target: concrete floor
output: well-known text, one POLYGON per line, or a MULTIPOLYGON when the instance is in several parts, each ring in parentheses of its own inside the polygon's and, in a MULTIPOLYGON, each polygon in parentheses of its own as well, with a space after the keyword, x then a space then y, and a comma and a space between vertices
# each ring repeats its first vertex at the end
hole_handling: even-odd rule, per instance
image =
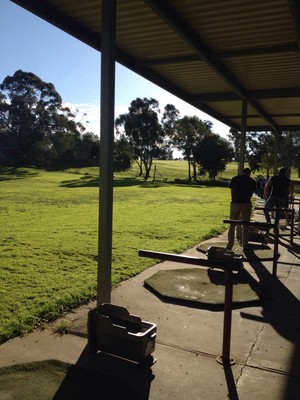
MULTIPOLYGON (((222 354, 224 313, 222 309, 211 309, 198 302, 173 301, 158 295, 144 286, 144 281, 160 271, 178 270, 185 268, 189 270, 196 267, 172 262, 162 262, 148 269, 139 275, 123 283, 112 292, 112 303, 125 307, 130 313, 157 324, 156 348, 153 355, 157 361, 151 368, 142 370, 135 365, 100 353, 96 355, 90 352, 87 343, 87 312, 96 306, 92 303, 63 318, 70 324, 70 333, 62 336, 54 335, 52 324, 46 329, 7 342, 0 346, 0 367, 26 362, 54 358, 88 369, 97 370, 101 374, 110 374, 120 386, 119 396, 113 398, 122 399, 125 390, 132 390, 136 398, 143 400, 180 400, 184 399, 197 400, 205 399, 220 400, 227 399, 254 400, 291 400, 300 398, 300 302, 300 237, 296 236, 292 247, 287 236, 280 236, 280 256, 276 278, 272 274, 272 261, 254 261, 244 262, 245 273, 254 288, 259 288, 259 301, 247 304, 235 304, 232 313, 231 340, 230 356, 235 360, 235 364, 223 366, 215 360, 222 354), (126 381, 126 389, 122 389, 121 383, 126 381)), ((197 246, 184 254, 206 258, 204 254, 198 251, 197 246)), ((207 243, 226 243, 226 233, 217 238, 211 239, 207 243)))

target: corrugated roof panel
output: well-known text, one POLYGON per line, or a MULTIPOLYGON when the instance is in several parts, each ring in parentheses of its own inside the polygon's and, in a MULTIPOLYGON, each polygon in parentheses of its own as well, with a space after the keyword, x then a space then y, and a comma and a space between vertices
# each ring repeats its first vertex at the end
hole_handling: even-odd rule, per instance
POLYGON ((230 91, 231 87, 219 76, 203 62, 193 62, 189 63, 183 63, 154 66, 152 69, 173 82, 181 88, 192 94, 196 94, 200 92, 207 92, 230 91), (210 85, 213 80, 214 85, 210 85))
MULTIPOLYGON (((117 60, 134 71, 186 100, 198 101, 198 107, 208 110, 212 116, 217 117, 235 127, 241 123, 241 99, 251 99, 249 110, 249 124, 259 127, 268 125, 273 130, 279 129, 282 120, 287 127, 287 121, 291 121, 292 127, 298 119, 295 115, 300 105, 294 94, 300 91, 300 45, 299 18, 296 0, 163 0, 118 0, 117 5, 117 60), (201 95, 218 93, 221 101, 205 103, 201 102, 201 95), (277 106, 286 117, 277 116, 276 111, 277 106), (277 104, 273 98, 275 93, 280 99, 277 104), (240 100, 232 103, 227 100, 236 98, 240 100), (262 94, 266 98, 261 100, 262 94), (264 117, 257 117, 261 113, 264 117)), ((26 0, 11 0, 21 5, 93 47, 100 49, 102 0, 48 0, 43 2, 26 0)))
POLYGON ((101 0, 85 0, 84 2, 76 0, 51 0, 50 3, 62 11, 69 15, 70 15, 82 24, 87 26, 95 32, 100 31, 101 13, 102 4, 101 0))
POLYGON ((299 130, 300 118, 300 116, 296 116, 294 117, 289 115, 287 116, 278 117, 277 116, 276 121, 280 126, 285 127, 293 126, 293 128, 289 129, 284 128, 284 130, 299 130))
POLYGON ((287 98, 283 100, 283 99, 278 98, 276 99, 260 100, 259 102, 267 111, 269 113, 272 115, 279 115, 287 113, 293 114, 296 113, 300 115, 300 98, 287 98))
MULTIPOLYGON (((214 109, 226 116, 231 118, 242 114, 242 101, 238 100, 240 101, 231 101, 221 102, 223 101, 217 102, 219 101, 211 102, 205 102, 205 104, 214 109)), ((248 114, 251 115, 258 115, 257 111, 250 105, 248 107, 248 114)))
POLYGON ((244 86, 249 90, 264 89, 276 87, 279 88, 300 86, 300 53, 293 52, 295 53, 288 53, 252 56, 227 60, 226 64, 239 80, 243 82, 244 86))
POLYGON ((117 41, 118 45, 122 50, 140 60, 186 54, 192 51, 190 47, 167 25, 147 6, 143 2, 137 1, 131 2, 125 1, 119 3, 117 17, 117 41))
POLYGON ((280 0, 222 1, 215 2, 211 1, 204 1, 194 2, 177 0, 172 2, 180 11, 183 16, 214 51, 216 52, 248 47, 256 47, 259 45, 268 45, 276 43, 282 43, 294 40, 295 31, 291 20, 291 16, 288 2, 284 2, 280 0))

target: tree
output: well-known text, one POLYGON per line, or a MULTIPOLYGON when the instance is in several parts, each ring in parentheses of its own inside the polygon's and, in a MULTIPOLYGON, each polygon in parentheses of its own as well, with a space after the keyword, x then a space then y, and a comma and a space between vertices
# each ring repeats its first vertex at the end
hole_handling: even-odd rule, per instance
POLYGON ((171 104, 167 104, 164 108, 164 110, 163 115, 161 120, 165 134, 170 137, 173 135, 175 130, 177 121, 178 121, 180 112, 179 111, 175 106, 171 104))
POLYGON ((240 156, 240 148, 241 134, 237 129, 231 128, 228 135, 229 140, 233 143, 232 144, 234 151, 234 157, 235 161, 239 162, 240 156))
POLYGON ((226 165, 233 159, 234 155, 234 149, 227 140, 221 137, 217 134, 211 133, 207 133, 197 144, 196 149, 194 153, 195 160, 199 166, 200 173, 208 173, 210 180, 214 180, 218 174, 226 169, 226 165))
POLYGON ((188 178, 190 183, 192 180, 196 181, 197 171, 197 162, 195 157, 195 153, 199 143, 205 135, 211 133, 212 125, 211 121, 203 121, 196 116, 191 117, 185 116, 182 118, 177 120, 175 124, 175 128, 174 132, 172 136, 172 142, 177 148, 183 152, 184 157, 188 162, 188 178))
POLYGON ((279 137, 279 157, 282 165, 286 170, 288 176, 290 176, 292 166, 299 167, 300 143, 300 138, 299 131, 287 131, 282 133, 279 137))
POLYGON ((115 140, 114 145, 114 169, 117 170, 124 170, 130 168, 131 165, 132 153, 131 147, 129 142, 124 135, 121 135, 119 139, 115 140))
POLYGON ((149 99, 145 98, 137 98, 131 102, 128 113, 120 115, 115 121, 117 129, 117 132, 125 135, 129 142, 132 150, 133 157, 139 168, 141 177, 143 174, 143 168, 145 168, 145 172, 144 179, 147 180, 150 176, 153 159, 159 157, 164 143, 165 133, 158 119, 159 107, 158 101, 152 98, 149 99), (122 126, 123 132, 118 131, 122 126))
POLYGON ((81 140, 81 134, 85 129, 83 125, 75 122, 74 116, 68 108, 64 108, 62 104, 62 99, 52 83, 46 83, 33 73, 17 70, 13 76, 7 76, 0 86, 0 144, 5 145, 9 145, 15 149, 23 163, 42 164, 49 163, 51 160, 64 158, 68 153, 71 154, 77 142, 81 140))
POLYGON ((273 167, 274 163, 274 135, 270 132, 259 131, 257 132, 249 132, 247 136, 247 160, 252 171, 259 171, 262 167, 267 169, 267 175, 269 175, 269 170, 273 167))

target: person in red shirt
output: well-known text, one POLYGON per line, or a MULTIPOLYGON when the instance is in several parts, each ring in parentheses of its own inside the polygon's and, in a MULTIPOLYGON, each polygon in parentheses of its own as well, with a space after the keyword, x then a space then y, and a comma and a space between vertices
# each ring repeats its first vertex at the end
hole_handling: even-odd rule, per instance
MULTIPOLYGON (((230 218, 230 219, 239 220, 250 221, 252 209, 251 197, 256 190, 256 184, 255 180, 250 177, 252 171, 248 168, 245 168, 242 172, 242 174, 236 176, 231 179, 229 186, 231 190, 230 218)), ((248 245, 248 241, 249 231, 248 226, 238 226, 239 232, 241 228, 241 233, 238 232, 238 239, 241 234, 241 239, 244 252, 245 251, 249 250, 248 245)), ((232 249, 234 242, 236 224, 230 224, 228 235, 228 243, 226 247, 229 251, 232 249)))

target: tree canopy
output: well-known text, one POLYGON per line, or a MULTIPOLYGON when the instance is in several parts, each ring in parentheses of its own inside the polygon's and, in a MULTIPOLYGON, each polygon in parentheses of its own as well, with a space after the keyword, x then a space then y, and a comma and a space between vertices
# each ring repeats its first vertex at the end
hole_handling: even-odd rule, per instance
POLYGON ((195 152, 195 161, 198 163, 199 167, 200 174, 208 173, 210 179, 214 181, 218 174, 226 169, 226 165, 232 160, 234 155, 234 151, 232 147, 229 142, 225 139, 214 133, 210 133, 205 135, 198 143, 195 152))
MULTIPOLYGON (((158 158, 166 152, 165 148, 167 145, 165 141, 167 131, 160 122, 158 115, 160 111, 158 101, 152 98, 137 98, 131 102, 128 113, 122 114, 117 117, 115 122, 119 135, 123 136, 129 141, 132 151, 132 155, 140 170, 140 176, 143 176, 143 168, 145 171, 144 178, 145 180, 149 178, 152 165, 153 159, 158 158)), ((168 119, 168 109, 165 109, 164 120, 167 125, 168 119)), ((168 107, 173 111, 175 107, 168 107)))
MULTIPOLYGON (((227 164, 233 157, 233 150, 229 142, 212 132, 213 123, 209 121, 204 121, 196 116, 186 116, 179 118, 180 113, 173 104, 167 104, 164 108, 160 122, 158 114, 160 113, 158 101, 154 99, 138 98, 131 102, 128 113, 123 114, 116 118, 116 125, 120 140, 126 141, 127 140, 132 151, 132 156, 139 167, 141 177, 145 169, 144 179, 149 178, 153 160, 157 158, 168 159, 172 158, 172 147, 175 147, 182 152, 183 156, 188 162, 188 181, 197 180, 197 175, 201 174, 208 173, 211 180, 214 180, 218 173, 224 170, 227 164)), ((121 144, 117 142, 118 146, 121 144)))
POLYGON ((275 133, 273 132, 259 131, 257 132, 247 132, 246 139, 246 155, 250 168, 254 171, 260 171, 263 167, 266 171, 267 175, 275 174, 277 172, 272 170, 276 161, 277 165, 285 168, 288 175, 290 175, 291 167, 300 167, 300 138, 299 131, 286 131, 275 133), (278 135, 278 142, 276 145, 276 135, 278 135))
POLYGON ((47 83, 33 73, 19 70, 12 76, 7 76, 0 86, 0 147, 13 149, 19 163, 31 164, 44 166, 82 157, 81 144, 85 142, 85 152, 88 146, 91 150, 93 144, 97 146, 99 141, 93 134, 83 135, 85 128, 81 123, 75 121, 75 116, 69 108, 63 106, 61 97, 52 83, 47 83))

